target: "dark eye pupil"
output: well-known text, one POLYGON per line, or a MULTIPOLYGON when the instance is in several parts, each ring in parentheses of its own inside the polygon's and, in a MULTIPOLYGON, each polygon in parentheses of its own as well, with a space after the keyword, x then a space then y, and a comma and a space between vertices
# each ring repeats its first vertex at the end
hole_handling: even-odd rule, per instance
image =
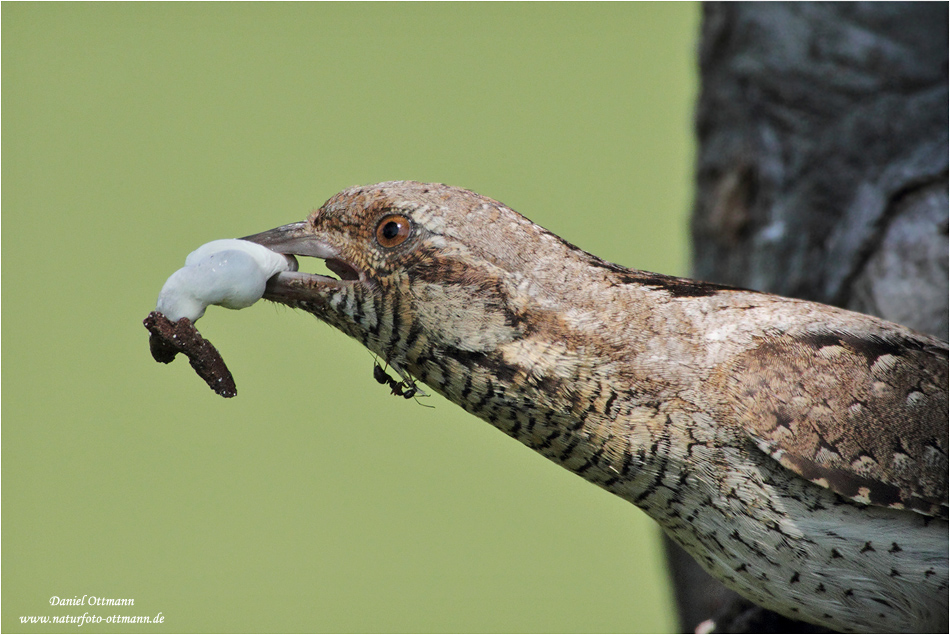
POLYGON ((382 229, 382 233, 383 237, 390 240, 395 238, 399 233, 400 228, 397 222, 391 221, 385 224, 382 229))

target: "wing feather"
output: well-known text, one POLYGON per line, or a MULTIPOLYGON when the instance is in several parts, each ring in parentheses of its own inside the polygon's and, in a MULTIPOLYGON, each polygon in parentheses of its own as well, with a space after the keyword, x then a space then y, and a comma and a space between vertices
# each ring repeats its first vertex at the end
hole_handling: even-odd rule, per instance
POLYGON ((771 337, 732 360, 726 379, 740 426, 756 445, 786 468, 845 497, 864 504, 909 509, 925 515, 947 518, 948 500, 948 369, 946 344, 927 337, 901 333, 885 336, 837 331, 826 331, 771 337))

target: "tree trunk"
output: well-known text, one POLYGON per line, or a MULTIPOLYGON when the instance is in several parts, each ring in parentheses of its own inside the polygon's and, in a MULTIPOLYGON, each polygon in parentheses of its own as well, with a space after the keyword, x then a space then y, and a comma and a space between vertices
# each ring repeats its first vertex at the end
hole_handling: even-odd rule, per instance
MULTIPOLYGON (((702 85, 696 119, 698 137, 697 192, 692 222, 694 278, 818 301, 878 316, 948 339, 948 5, 944 3, 727 3, 705 4, 699 55, 702 85)), ((751 605, 710 578, 671 542, 668 547, 683 630, 693 631, 700 622, 713 618, 718 632, 793 632, 795 623, 751 605)))

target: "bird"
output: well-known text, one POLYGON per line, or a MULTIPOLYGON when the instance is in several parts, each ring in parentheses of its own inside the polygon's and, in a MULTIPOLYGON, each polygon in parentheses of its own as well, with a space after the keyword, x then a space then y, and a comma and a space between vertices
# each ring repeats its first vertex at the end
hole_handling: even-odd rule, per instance
POLYGON ((244 238, 287 256, 320 258, 336 277, 293 270, 278 273, 267 282, 263 298, 310 313, 363 344, 412 386, 419 382, 570 471, 639 507, 712 575, 750 601, 792 619, 843 632, 946 632, 948 621, 948 346, 944 341, 877 318, 818 303, 623 267, 592 255, 495 200, 461 188, 435 183, 393 181, 344 189, 303 220, 244 238))

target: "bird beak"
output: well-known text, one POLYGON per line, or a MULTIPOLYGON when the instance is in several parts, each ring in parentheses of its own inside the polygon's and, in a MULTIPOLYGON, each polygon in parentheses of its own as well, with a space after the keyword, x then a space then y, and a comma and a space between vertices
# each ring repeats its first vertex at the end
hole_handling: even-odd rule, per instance
POLYGON ((324 242, 316 238, 306 221, 301 221, 242 238, 244 240, 257 243, 279 253, 287 255, 316 257, 323 259, 333 258, 337 256, 336 251, 324 242))
POLYGON ((296 307, 300 301, 310 300, 332 288, 337 288, 345 281, 362 279, 357 269, 340 258, 339 251, 316 235, 308 222, 301 221, 242 238, 261 245, 292 258, 298 256, 319 258, 325 260, 328 269, 340 276, 340 280, 324 275, 308 273, 296 270, 278 273, 267 282, 263 298, 296 307))

